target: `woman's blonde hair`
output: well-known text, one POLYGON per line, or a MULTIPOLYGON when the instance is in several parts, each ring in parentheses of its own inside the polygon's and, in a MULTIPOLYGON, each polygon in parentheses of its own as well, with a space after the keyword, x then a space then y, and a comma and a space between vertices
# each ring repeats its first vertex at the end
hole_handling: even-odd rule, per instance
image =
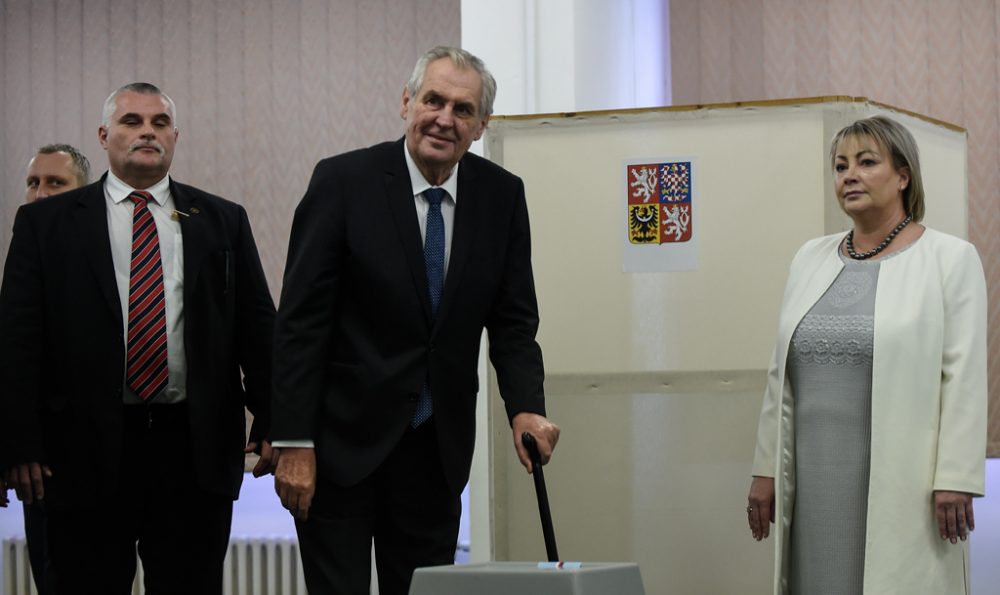
POLYGON ((879 115, 856 121, 840 130, 833 138, 830 147, 831 166, 835 168, 837 147, 844 138, 862 136, 871 138, 890 154, 893 166, 897 172, 905 168, 909 174, 909 182, 903 192, 903 205, 906 213, 912 216, 913 221, 921 221, 925 212, 925 199, 919 163, 919 153, 916 141, 910 132, 901 124, 884 116, 879 115))

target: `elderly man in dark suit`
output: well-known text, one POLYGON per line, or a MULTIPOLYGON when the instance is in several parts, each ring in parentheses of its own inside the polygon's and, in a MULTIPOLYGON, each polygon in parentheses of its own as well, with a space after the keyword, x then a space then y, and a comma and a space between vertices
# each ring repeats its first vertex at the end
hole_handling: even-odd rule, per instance
POLYGON ((541 351, 535 339, 538 317, 530 257, 529 223, 522 180, 466 150, 485 132, 497 84, 479 59, 462 50, 438 46, 421 57, 402 95, 401 116, 406 122, 405 138, 320 161, 295 215, 276 330, 273 437, 281 449, 275 483, 283 504, 295 515, 307 584, 311 593, 368 593, 371 543, 374 539, 380 594, 406 594, 415 567, 453 563, 460 515, 460 494, 469 476, 474 439, 480 338, 485 327, 489 336, 489 349, 521 462, 530 470, 532 465, 518 438, 524 431, 535 435, 544 461, 549 459, 560 429, 545 418, 541 351))
POLYGON ((114 91, 106 102, 98 137, 109 155, 110 171, 94 184, 21 207, 16 217, 0 295, 0 412, 6 441, 0 459, 18 491, 43 500, 49 519, 49 547, 60 593, 131 593, 137 550, 144 563, 146 594, 220 593, 232 511, 243 475, 244 449, 263 451, 257 474, 269 467, 271 450, 264 440, 269 414, 274 309, 245 211, 238 205, 171 179, 168 174, 178 133, 174 103, 154 85, 136 82, 114 91), (244 405, 256 415, 248 445, 245 436, 244 405))

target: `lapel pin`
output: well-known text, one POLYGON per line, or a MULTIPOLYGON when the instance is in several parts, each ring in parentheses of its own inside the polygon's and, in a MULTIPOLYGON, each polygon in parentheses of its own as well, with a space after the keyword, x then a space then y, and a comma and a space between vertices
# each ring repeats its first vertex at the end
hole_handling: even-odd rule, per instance
POLYGON ((174 209, 170 215, 173 220, 180 220, 181 217, 188 218, 192 215, 200 214, 200 210, 196 207, 192 207, 189 212, 185 212, 174 209))

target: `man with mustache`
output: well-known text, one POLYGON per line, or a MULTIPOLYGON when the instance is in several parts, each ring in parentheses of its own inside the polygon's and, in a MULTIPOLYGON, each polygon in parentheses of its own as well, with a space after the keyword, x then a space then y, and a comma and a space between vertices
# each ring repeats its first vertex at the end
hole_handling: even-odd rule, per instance
POLYGON ((261 450, 256 475, 270 468, 270 446, 264 440, 269 414, 271 353, 274 309, 244 208, 168 177, 178 132, 174 102, 153 85, 136 82, 114 91, 106 101, 98 134, 111 168, 97 183, 21 207, 17 213, 0 295, 0 387, 0 416, 7 424, 0 468, 50 469, 52 473, 17 473, 13 486, 20 492, 43 495, 49 520, 49 547, 59 593, 130 594, 138 551, 144 565, 146 594, 218 594, 222 588, 222 566, 228 543, 232 509, 243 476, 244 450, 261 450), (245 436, 244 405, 256 415, 248 444, 245 436))
POLYGON ((400 114, 407 124, 404 138, 320 161, 295 215, 276 330, 273 438, 281 449, 275 485, 283 504, 295 517, 306 581, 311 594, 368 594, 371 544, 374 538, 379 590, 383 595, 405 595, 416 567, 454 563, 462 493, 469 476, 474 440, 480 340, 484 329, 520 460, 530 472, 532 464, 519 438, 524 431, 534 434, 545 463, 559 437, 559 428, 545 418, 542 353, 535 339, 538 317, 531 265, 528 215, 522 180, 467 150, 485 132, 497 86, 481 60, 463 50, 439 46, 422 55, 403 91, 400 114))

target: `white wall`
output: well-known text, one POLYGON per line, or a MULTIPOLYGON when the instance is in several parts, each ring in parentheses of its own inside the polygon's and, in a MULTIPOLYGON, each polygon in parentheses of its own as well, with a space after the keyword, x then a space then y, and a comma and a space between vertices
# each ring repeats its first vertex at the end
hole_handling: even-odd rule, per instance
POLYGON ((997 592, 1000 581, 1000 565, 996 564, 1000 556, 1000 459, 988 459, 986 474, 986 497, 974 501, 974 510, 976 521, 976 528, 972 535, 970 548, 971 554, 972 594, 977 595, 989 595, 997 592))
POLYGON ((669 105, 670 101, 669 0, 508 0, 499 11, 497 3, 486 0, 462 0, 462 46, 484 60, 497 79, 499 90, 494 113, 507 115, 669 105))

